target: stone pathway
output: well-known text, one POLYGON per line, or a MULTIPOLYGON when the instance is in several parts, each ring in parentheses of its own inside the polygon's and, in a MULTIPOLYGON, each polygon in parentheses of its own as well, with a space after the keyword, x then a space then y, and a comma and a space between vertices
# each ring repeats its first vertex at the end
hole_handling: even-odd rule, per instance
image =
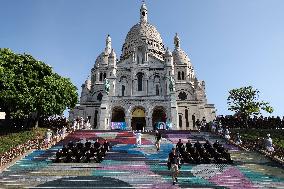
POLYGON ((219 137, 207 133, 171 132, 163 135, 161 149, 158 153, 154 146, 154 136, 150 134, 143 134, 141 147, 135 146, 135 136, 130 132, 78 131, 69 135, 65 140, 46 150, 37 150, 17 162, 6 170, 0 173, 0 188, 163 188, 225 188, 239 189, 243 188, 247 189, 252 188, 284 188, 284 170, 264 156, 257 153, 243 151, 234 146, 225 144, 219 137), (197 141, 204 142, 207 138, 211 143, 217 139, 228 148, 235 163, 233 165, 221 164, 185 164, 182 166, 178 184, 173 187, 170 173, 166 165, 168 153, 180 137, 184 143, 189 139, 193 142, 197 141), (79 140, 85 138, 92 140, 98 138, 101 140, 107 138, 113 146, 102 163, 53 163, 51 160, 58 148, 72 140, 79 140))

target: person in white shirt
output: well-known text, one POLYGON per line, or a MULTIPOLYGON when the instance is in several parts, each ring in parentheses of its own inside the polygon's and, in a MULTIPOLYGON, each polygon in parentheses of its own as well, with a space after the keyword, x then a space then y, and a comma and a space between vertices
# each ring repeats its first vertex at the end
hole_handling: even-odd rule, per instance
POLYGON ((269 152, 273 152, 274 150, 272 139, 270 136, 270 134, 267 134, 267 138, 265 140, 265 146, 267 151, 269 152))
POLYGON ((242 144, 242 142, 241 137, 239 133, 237 133, 236 139, 235 143, 238 145, 242 144))
POLYGON ((51 141, 52 133, 50 129, 49 128, 46 132, 45 137, 45 144, 48 145, 51 141))
POLYGON ((141 131, 139 131, 136 133, 133 132, 133 133, 136 137, 136 144, 137 146, 141 146, 141 138, 142 136, 141 131))
POLYGON ((230 132, 227 128, 224 133, 224 135, 225 139, 229 141, 231 137, 230 136, 230 132))

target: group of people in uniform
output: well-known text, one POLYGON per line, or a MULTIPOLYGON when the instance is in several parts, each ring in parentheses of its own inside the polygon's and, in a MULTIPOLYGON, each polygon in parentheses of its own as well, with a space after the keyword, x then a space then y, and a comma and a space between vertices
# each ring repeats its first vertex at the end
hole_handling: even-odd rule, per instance
POLYGON ((172 171, 173 186, 174 185, 178 182, 178 181, 177 177, 181 166, 183 163, 190 163, 195 164, 206 163, 204 164, 216 163, 220 164, 229 163, 229 164, 233 163, 230 154, 227 149, 226 150, 222 144, 221 144, 216 140, 214 144, 212 145, 207 139, 206 141, 203 145, 198 141, 194 144, 191 143, 190 140, 184 145, 181 140, 180 138, 175 148, 172 148, 172 151, 169 153, 167 167, 168 165, 168 169, 172 171))
POLYGON ((106 138, 103 143, 103 144, 100 143, 98 139, 95 139, 97 140, 93 143, 90 141, 86 140, 85 144, 81 141, 77 143, 75 143, 71 141, 66 145, 64 145, 62 149, 58 150, 56 154, 56 158, 54 161, 57 163, 62 162, 69 163, 74 162, 78 163, 82 162, 87 163, 94 161, 94 162, 98 163, 102 162, 106 154, 110 149, 110 145, 106 138))

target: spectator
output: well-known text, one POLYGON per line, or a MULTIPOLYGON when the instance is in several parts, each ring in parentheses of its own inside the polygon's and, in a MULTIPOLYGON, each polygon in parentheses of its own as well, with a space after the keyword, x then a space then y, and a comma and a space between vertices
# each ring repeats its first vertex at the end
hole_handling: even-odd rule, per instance
POLYGON ((265 140, 265 147, 267 151, 271 153, 272 152, 274 151, 273 143, 272 142, 272 137, 271 139, 270 134, 267 134, 267 138, 265 140))
POLYGON ((156 138, 155 146, 156 146, 158 152, 160 150, 160 146, 162 137, 161 132, 160 134, 158 130, 156 130, 155 138, 156 138))
POLYGON ((168 158, 168 162, 170 165, 172 174, 173 184, 173 185, 177 184, 175 183, 178 182, 177 175, 178 177, 179 169, 179 157, 177 153, 175 148, 172 148, 172 152, 170 152, 168 158))

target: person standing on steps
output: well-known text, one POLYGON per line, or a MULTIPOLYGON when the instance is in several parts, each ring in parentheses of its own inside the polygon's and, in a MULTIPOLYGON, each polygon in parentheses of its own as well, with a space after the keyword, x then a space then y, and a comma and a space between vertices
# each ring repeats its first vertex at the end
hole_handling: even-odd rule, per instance
POLYGON ((177 152, 176 153, 176 148, 172 148, 172 151, 169 153, 168 162, 170 164, 170 168, 172 173, 173 185, 175 185, 178 181, 177 177, 179 173, 179 156, 177 152))
POLYGON ((160 134, 158 130, 156 130, 155 138, 156 138, 155 146, 156 146, 158 152, 160 150, 160 146, 162 137, 161 132, 160 134))
POLYGON ((136 145, 140 147, 141 145, 141 139, 142 135, 140 130, 136 133, 135 134, 133 130, 133 133, 136 137, 136 145))

